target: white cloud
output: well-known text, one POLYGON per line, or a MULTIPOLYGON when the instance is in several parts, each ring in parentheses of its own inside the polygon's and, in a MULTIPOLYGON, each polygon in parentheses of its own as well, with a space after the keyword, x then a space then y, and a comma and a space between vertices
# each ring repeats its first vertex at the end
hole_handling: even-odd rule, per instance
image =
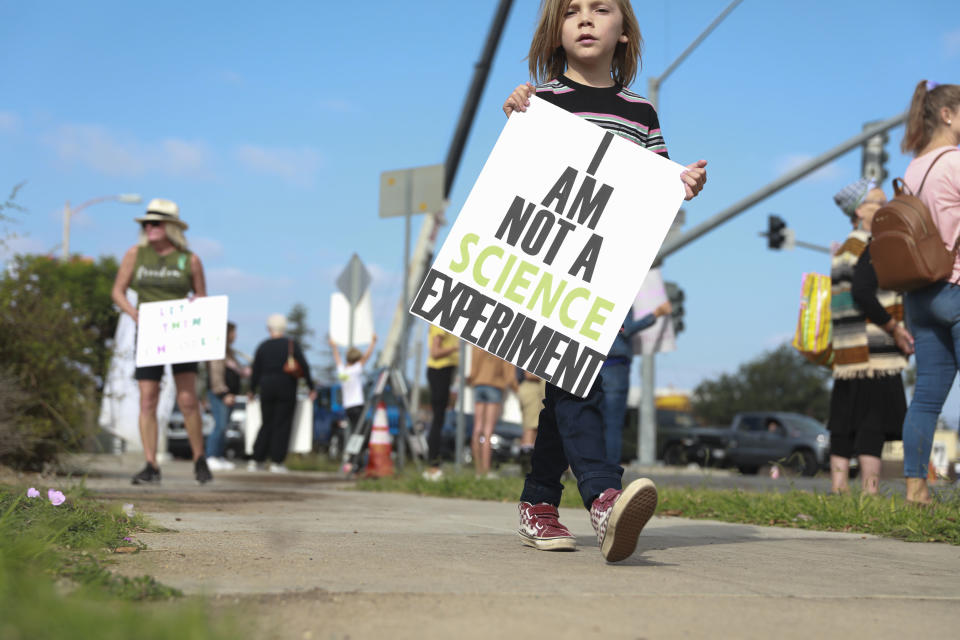
POLYGON ((54 247, 44 245, 42 242, 29 236, 18 236, 14 235, 0 242, 0 264, 3 264, 17 255, 26 254, 45 254, 50 252, 54 247))
POLYGON ((177 139, 167 139, 160 142, 160 153, 156 160, 156 167, 171 175, 187 175, 208 174, 208 161, 209 151, 204 143, 177 139))
POLYGON ((342 99, 324 99, 319 102, 320 107, 325 110, 337 113, 348 113, 354 110, 352 103, 342 99))
MULTIPOLYGON (((782 175, 799 167, 807 163, 815 157, 807 154, 789 154, 778 159, 775 164, 776 172, 778 176, 782 175)), ((843 175, 842 168, 833 161, 806 176, 806 179, 817 181, 826 181, 833 180, 843 175)))
POLYGON ((245 83, 244 77, 238 72, 228 70, 226 71, 222 71, 219 75, 219 79, 225 84, 237 87, 243 86, 245 83))
POLYGON ((307 147, 295 148, 270 148, 253 145, 239 145, 235 152, 237 160, 248 169, 254 172, 279 177, 292 184, 300 186, 308 187, 314 184, 316 174, 322 166, 323 162, 321 154, 315 149, 307 147))
POLYGON ((794 332, 782 332, 767 337, 763 342, 764 349, 775 349, 786 344, 791 343, 794 337, 794 332))
POLYGON ((292 281, 288 278, 270 278, 250 273, 235 267, 219 267, 206 270, 207 287, 208 292, 212 295, 235 293, 248 293, 252 291, 277 289, 291 287, 292 281))
POLYGON ((209 152, 205 142, 169 138, 156 142, 145 142, 128 135, 117 134, 100 125, 72 125, 68 124, 43 137, 44 142, 55 150, 59 158, 66 162, 80 165, 109 176, 124 177, 139 177, 153 172, 176 176, 187 176, 207 178, 211 177, 209 152))
POLYGON ((0 111, 0 133, 13 133, 19 129, 20 121, 19 116, 15 113, 8 111, 0 111))
POLYGON ((388 269, 376 263, 370 263, 365 265, 370 274, 372 286, 390 291, 395 291, 399 294, 400 289, 403 277, 399 271, 388 269))
POLYGON ((204 261, 221 258, 224 253, 223 246, 221 242, 215 239, 203 237, 196 237, 190 236, 189 241, 190 249, 198 255, 204 261))
POLYGON ((956 56, 960 51, 960 28, 946 33, 943 37, 943 42, 945 53, 948 58, 956 56))

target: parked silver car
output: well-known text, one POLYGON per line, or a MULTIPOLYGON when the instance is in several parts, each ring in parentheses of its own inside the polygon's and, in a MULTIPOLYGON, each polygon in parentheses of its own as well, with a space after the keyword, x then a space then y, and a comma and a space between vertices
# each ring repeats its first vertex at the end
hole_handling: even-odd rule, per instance
MULTIPOLYGON (((228 459, 236 459, 243 458, 245 454, 244 424, 246 405, 246 397, 237 395, 235 404, 230 413, 226 435, 224 456, 228 459)), ((175 407, 171 415, 167 429, 168 452, 175 457, 187 458, 191 457, 191 450, 184 424, 184 418, 179 408, 175 407)), ((215 423, 212 413, 201 411, 203 434, 205 439, 213 430, 215 423)))

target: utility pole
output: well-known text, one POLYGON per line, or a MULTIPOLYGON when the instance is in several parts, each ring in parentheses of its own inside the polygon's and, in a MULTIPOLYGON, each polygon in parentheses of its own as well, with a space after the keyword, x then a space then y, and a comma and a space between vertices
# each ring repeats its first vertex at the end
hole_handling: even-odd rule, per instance
MULTIPOLYGON (((462 107, 461 113, 444 162, 444 175, 443 198, 448 199, 489 73, 504 28, 512 5, 512 0, 499 0, 480 58, 474 66, 474 73, 462 107)), ((404 285, 407 289, 396 309, 389 333, 377 361, 377 367, 389 367, 399 362, 399 367, 405 370, 406 360, 396 360, 401 343, 406 343, 409 324, 403 319, 409 312, 404 302, 415 295, 429 266, 439 228, 444 223, 443 212, 437 212, 425 217, 413 252, 404 262, 410 265, 404 285)), ((459 392, 460 403, 457 418, 457 439, 456 458, 458 469, 462 461, 461 456, 464 442, 465 422, 463 416, 463 373, 462 368, 466 355, 465 343, 461 342, 460 350, 461 366, 459 392)))
MULTIPOLYGON (((641 356, 641 394, 640 421, 637 445, 638 456, 637 464, 648 465, 655 463, 656 441, 655 376, 655 351, 641 356)), ((648 99, 656 110, 659 105, 659 94, 661 85, 666 79, 743 0, 733 0, 707 27, 658 77, 648 78, 648 99)))
POLYGON ((862 144, 876 135, 887 131, 904 123, 908 114, 905 112, 878 123, 780 177, 706 220, 678 237, 668 238, 661 247, 657 260, 662 260, 724 223, 767 198, 862 144))
MULTIPOLYGON (((480 60, 475 66, 474 74, 469 91, 465 99, 460 118, 446 159, 445 186, 444 194, 448 199, 465 144, 468 137, 499 41, 512 5, 512 0, 500 0, 499 4, 489 31, 480 60)), ((459 471, 463 462, 463 450, 465 443, 465 420, 464 409, 466 349, 466 342, 461 340, 459 348, 459 359, 457 408, 455 447, 455 468, 459 471)))
POLYGON ((66 201, 63 211, 63 225, 61 250, 62 252, 62 257, 65 262, 69 260, 70 252, 70 237, 71 217, 88 207, 102 202, 115 201, 128 204, 138 204, 142 202, 142 197, 138 194, 119 194, 99 197, 89 200, 74 208, 71 208, 70 202, 66 201))

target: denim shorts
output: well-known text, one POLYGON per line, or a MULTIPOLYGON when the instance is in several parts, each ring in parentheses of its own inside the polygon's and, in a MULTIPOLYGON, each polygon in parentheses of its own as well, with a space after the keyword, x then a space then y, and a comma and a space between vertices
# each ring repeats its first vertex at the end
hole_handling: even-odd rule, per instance
POLYGON ((502 403, 503 395, 503 391, 499 388, 487 385, 478 385, 474 387, 474 402, 495 403, 502 403))

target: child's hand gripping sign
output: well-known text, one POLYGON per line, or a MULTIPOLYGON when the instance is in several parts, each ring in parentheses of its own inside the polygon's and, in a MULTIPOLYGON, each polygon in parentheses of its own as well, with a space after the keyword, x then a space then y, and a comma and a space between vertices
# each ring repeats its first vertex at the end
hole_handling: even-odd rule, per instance
POLYGON ((581 398, 587 394, 685 196, 681 166, 534 96, 526 112, 513 114, 503 130, 411 307, 412 313, 581 398))

